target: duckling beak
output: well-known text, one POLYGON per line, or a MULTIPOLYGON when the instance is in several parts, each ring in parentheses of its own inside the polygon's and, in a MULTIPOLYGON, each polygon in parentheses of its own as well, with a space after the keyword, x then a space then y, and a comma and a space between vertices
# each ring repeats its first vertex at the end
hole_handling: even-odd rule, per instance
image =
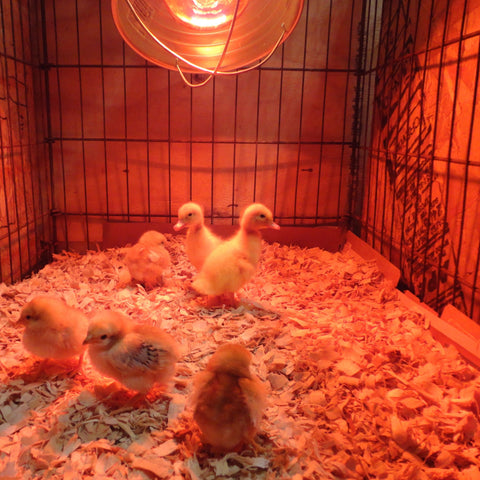
POLYGON ((173 229, 176 231, 178 231, 185 227, 185 223, 180 220, 173 226, 173 229))
POLYGON ((281 229, 280 228, 280 227, 277 223, 273 222, 270 224, 270 228, 277 230, 281 229))

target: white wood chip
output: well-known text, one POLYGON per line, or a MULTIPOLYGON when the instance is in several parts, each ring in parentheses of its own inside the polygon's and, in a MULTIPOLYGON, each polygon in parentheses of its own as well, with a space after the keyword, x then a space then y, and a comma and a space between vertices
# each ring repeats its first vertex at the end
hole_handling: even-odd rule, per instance
POLYGON ((480 374, 451 347, 442 346, 432 338, 422 313, 408 310, 398 299, 396 290, 383 280, 374 263, 361 260, 347 245, 342 252, 330 253, 322 250, 264 244, 256 276, 238 293, 241 301, 237 308, 207 308, 189 287, 194 271, 184 254, 183 237, 167 235, 173 264, 164 286, 147 292, 140 286, 118 286, 124 275, 123 249, 55 255, 54 261, 28 279, 12 285, 0 284, 0 478, 47 479, 117 478, 142 479, 152 478, 209 480, 214 478, 319 480, 349 478, 480 480, 480 374), (104 308, 120 309, 136 321, 161 326, 178 340, 183 352, 174 381, 167 391, 154 390, 141 402, 95 372, 86 357, 81 371, 74 370, 75 364, 49 362, 39 370, 40 361, 25 351, 21 343, 22 331, 16 323, 23 304, 38 294, 56 294, 90 316, 104 308), (239 452, 220 455, 203 446, 188 403, 193 376, 202 369, 219 344, 230 341, 242 343, 253 353, 252 369, 270 388, 268 404, 254 444, 239 452))

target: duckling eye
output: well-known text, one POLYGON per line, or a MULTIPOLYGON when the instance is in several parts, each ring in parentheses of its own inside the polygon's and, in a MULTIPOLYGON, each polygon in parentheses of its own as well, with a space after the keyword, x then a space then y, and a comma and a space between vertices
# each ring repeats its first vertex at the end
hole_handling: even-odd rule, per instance
POLYGON ((101 338, 99 339, 104 340, 108 338, 107 334, 104 334, 99 337, 101 338))

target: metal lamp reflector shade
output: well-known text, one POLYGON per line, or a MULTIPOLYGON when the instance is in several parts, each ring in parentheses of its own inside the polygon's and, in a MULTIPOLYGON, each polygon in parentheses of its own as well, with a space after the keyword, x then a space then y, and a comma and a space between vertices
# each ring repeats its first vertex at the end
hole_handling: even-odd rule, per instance
POLYGON ((230 74, 239 73, 245 69, 257 67, 260 62, 271 55, 276 47, 286 39, 297 23, 303 7, 303 0, 112 0, 112 10, 115 23, 124 40, 140 55, 151 62, 163 67, 191 73, 230 74), (208 12, 202 15, 202 10, 208 12))

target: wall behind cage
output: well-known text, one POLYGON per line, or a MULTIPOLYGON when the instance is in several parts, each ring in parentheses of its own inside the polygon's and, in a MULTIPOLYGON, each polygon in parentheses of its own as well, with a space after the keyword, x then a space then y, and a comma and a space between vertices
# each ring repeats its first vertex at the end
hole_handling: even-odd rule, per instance
POLYGON ((480 37, 480 0, 409 1, 397 0, 384 5, 378 60, 367 51, 364 57, 364 126, 359 157, 365 172, 363 203, 359 213, 362 235, 369 243, 401 268, 404 281, 409 288, 440 313, 446 304, 453 304, 473 318, 480 322, 480 227, 480 107, 479 103, 480 37))
POLYGON ((46 123, 44 98, 39 92, 45 91, 42 81, 44 77, 39 68, 42 40, 34 26, 40 22, 39 11, 26 0, 20 1, 3 0, 0 4, 0 177, 0 281, 11 282, 18 280, 49 259, 53 239, 50 218, 50 190, 48 146, 45 142, 44 127, 46 123))
POLYGON ((252 201, 264 202, 272 209, 277 220, 283 224, 335 225, 348 214, 349 168, 352 138, 352 115, 356 81, 355 58, 358 45, 358 26, 361 16, 361 2, 307 1, 298 25, 291 36, 261 68, 238 76, 218 77, 202 88, 192 89, 185 85, 178 74, 149 64, 124 44, 114 25, 109 2, 94 0, 45 0, 45 28, 47 44, 52 153, 53 198, 59 247, 83 249, 101 241, 103 221, 174 221, 180 204, 192 199, 204 206, 208 219, 216 223, 235 223, 241 210, 252 201))

